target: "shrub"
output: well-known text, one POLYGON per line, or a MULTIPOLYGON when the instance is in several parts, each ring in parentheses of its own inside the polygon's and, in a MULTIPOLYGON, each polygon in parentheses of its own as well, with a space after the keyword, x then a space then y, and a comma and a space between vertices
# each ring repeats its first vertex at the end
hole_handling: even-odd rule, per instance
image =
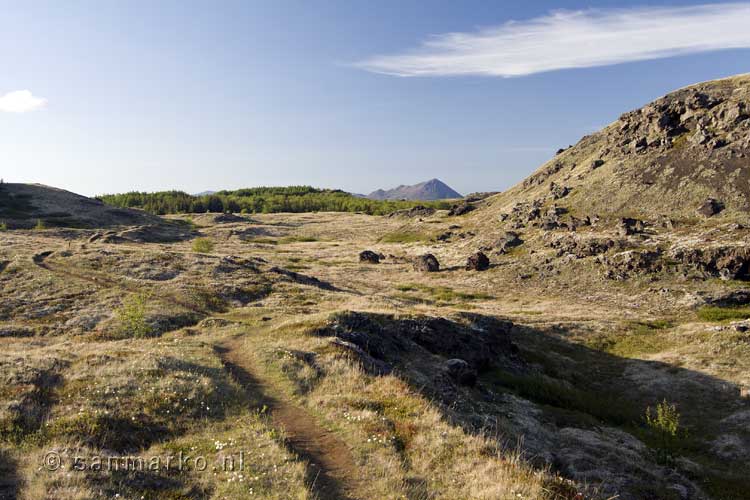
POLYGON ((675 405, 669 404, 665 399, 660 403, 658 403, 655 410, 650 407, 646 408, 645 418, 646 424, 655 441, 656 445, 657 461, 663 464, 669 463, 674 455, 678 434, 680 430, 680 416, 675 405))
POLYGON ((121 334, 126 337, 130 337, 141 338, 149 336, 153 333, 153 329, 146 319, 146 308, 151 295, 145 292, 132 295, 126 298, 121 307, 116 313, 116 317, 119 324, 119 329, 121 334))
POLYGON ((192 251, 199 253, 210 253, 214 248, 214 244, 211 240, 207 238, 202 237, 194 240, 192 247, 192 251))
POLYGON ((8 230, 8 228, 7 223, 3 222, 1 223, 0 224, 0 232, 3 232, 8 230))

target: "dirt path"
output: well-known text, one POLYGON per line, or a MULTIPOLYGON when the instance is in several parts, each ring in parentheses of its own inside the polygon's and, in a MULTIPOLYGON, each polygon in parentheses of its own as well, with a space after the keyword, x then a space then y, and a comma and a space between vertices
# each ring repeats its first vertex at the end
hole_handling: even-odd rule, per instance
POLYGON ((263 380, 263 375, 253 366, 252 361, 242 354, 238 340, 229 340, 216 348, 226 368, 241 385, 248 394, 249 399, 269 407, 274 426, 285 429, 288 444, 293 451, 308 462, 308 483, 319 500, 353 500, 365 498, 356 494, 360 486, 361 475, 347 446, 331 432, 318 425, 310 414, 286 399, 272 395, 274 390, 269 383, 263 380))

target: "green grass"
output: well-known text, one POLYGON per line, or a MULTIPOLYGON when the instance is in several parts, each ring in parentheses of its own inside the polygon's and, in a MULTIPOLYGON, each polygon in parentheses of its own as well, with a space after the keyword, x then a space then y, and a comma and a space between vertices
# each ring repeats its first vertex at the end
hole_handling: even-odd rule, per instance
POLYGON ((431 241, 433 237, 427 234, 414 231, 397 231, 384 235, 379 241, 382 243, 410 243, 431 241))
POLYGON ((262 238, 254 238, 250 240, 246 241, 249 243, 264 244, 272 245, 276 245, 278 244, 278 240, 271 238, 266 238, 260 237, 262 238))
POLYGON ((0 232, 3 232, 8 230, 8 228, 7 223, 3 222, 1 223, 0 224, 0 232))
POLYGON ((675 324, 667 320, 654 320, 652 321, 635 321, 624 323, 625 330, 616 331, 591 338, 587 343, 589 347, 624 357, 633 357, 646 354, 654 354, 662 351, 670 345, 670 339, 661 332, 675 327, 675 324))
POLYGON ((566 421, 576 420, 580 423, 592 423, 592 419, 622 426, 631 425, 640 421, 641 415, 639 409, 622 398, 612 395, 595 393, 575 388, 560 381, 537 374, 527 375, 514 375, 499 369, 497 369, 483 376, 490 384, 508 389, 520 396, 555 409, 552 413, 561 418, 565 415, 566 421))
POLYGON ((47 228, 48 227, 46 225, 42 219, 37 219, 37 222, 34 228, 34 230, 43 230, 47 228))
MULTIPOLYGON (((401 292, 422 292, 426 294, 432 299, 436 301, 455 303, 461 301, 484 300, 490 300, 495 297, 482 293, 469 293, 456 291, 451 288, 442 286, 434 287, 418 284, 410 283, 408 284, 401 284, 394 287, 401 292)), ((414 299, 411 295, 404 294, 404 297, 414 299)))
POLYGON ((210 239, 203 237, 199 238, 196 238, 193 242, 192 246, 192 250, 197 253, 209 253, 213 251, 214 247, 214 243, 210 239))
POLYGON ((742 320, 750 318, 750 307, 729 307, 705 306, 698 310, 697 313, 698 318, 703 321, 712 322, 722 322, 734 320, 742 320))

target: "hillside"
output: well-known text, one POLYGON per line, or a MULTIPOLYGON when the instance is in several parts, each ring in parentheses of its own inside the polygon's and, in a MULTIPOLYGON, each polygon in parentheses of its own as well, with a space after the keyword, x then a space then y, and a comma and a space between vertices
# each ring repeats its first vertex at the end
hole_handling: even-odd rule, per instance
POLYGON ((39 184, 3 183, 0 187, 0 221, 12 228, 25 228, 32 227, 40 221, 47 226, 100 228, 129 225, 158 224, 162 220, 140 211, 111 207, 98 200, 85 197, 60 189, 39 184))
POLYGON ((750 75, 739 76, 701 83, 675 91, 639 109, 625 113, 616 121, 598 132, 583 138, 574 146, 559 153, 520 184, 491 200, 496 211, 509 209, 514 203, 549 201, 574 209, 578 214, 661 215, 679 218, 696 216, 696 210, 709 198, 716 199, 717 208, 725 207, 724 214, 748 213, 750 205, 750 75))
POLYGON ((371 199, 380 200, 410 200, 431 201, 435 200, 460 198, 463 196, 438 179, 430 179, 432 180, 409 186, 405 185, 401 185, 395 188, 387 190, 380 189, 372 192, 367 197, 371 199))

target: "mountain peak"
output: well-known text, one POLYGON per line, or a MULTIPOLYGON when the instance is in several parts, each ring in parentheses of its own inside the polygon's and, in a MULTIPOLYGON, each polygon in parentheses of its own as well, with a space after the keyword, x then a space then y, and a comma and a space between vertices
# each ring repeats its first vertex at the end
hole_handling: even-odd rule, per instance
POLYGON ((413 185, 401 185, 395 188, 387 190, 379 189, 370 193, 367 197, 371 199, 383 200, 394 199, 419 200, 427 201, 456 198, 460 198, 463 196, 435 177, 434 178, 427 181, 413 185))

